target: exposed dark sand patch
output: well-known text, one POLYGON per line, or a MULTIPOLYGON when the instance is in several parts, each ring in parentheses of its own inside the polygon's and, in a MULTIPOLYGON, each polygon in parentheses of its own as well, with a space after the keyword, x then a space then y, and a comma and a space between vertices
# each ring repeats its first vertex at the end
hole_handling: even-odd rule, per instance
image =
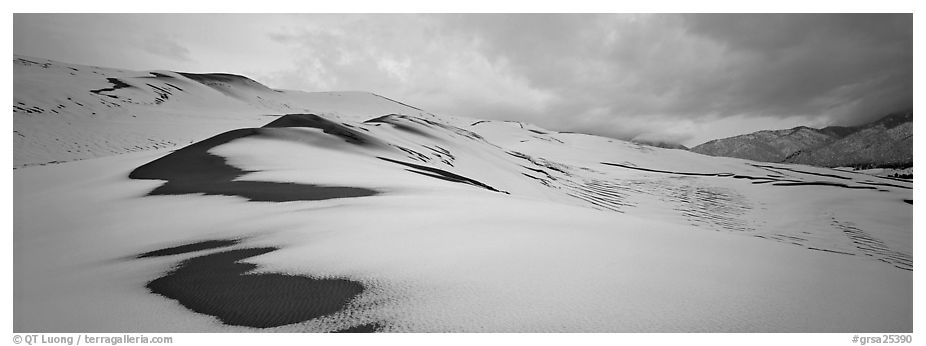
POLYGON ((867 186, 854 186, 840 183, 820 181, 816 181, 812 182, 777 182, 772 185, 779 186, 830 186, 847 188, 852 189, 858 189, 879 190, 875 187, 867 186))
POLYGON ((395 129, 424 137, 434 139, 439 139, 439 138, 431 134, 409 125, 405 124, 401 122, 401 118, 396 115, 391 114, 364 121, 364 122, 369 124, 376 123, 388 124, 394 127, 395 129))
POLYGON ((602 164, 607 165, 620 167, 630 169, 650 172, 672 174, 678 175, 695 176, 734 176, 729 173, 703 173, 681 172, 666 171, 660 170, 650 169, 619 164, 615 163, 601 162, 602 164))
POLYGON ((801 182, 797 180, 776 179, 775 179, 773 180, 755 180, 750 183, 755 184, 764 184, 776 182, 801 182))
POLYGON ((771 174, 767 174, 768 176, 773 177, 778 177, 782 178, 786 176, 786 174, 767 167, 768 166, 753 165, 752 166, 771 172, 771 174))
POLYGON ((539 134, 541 134, 544 136, 532 135, 531 134, 531 138, 542 140, 549 142, 554 142, 562 144, 566 143, 556 138, 549 135, 549 134, 536 131, 532 130, 528 130, 539 134))
POLYGON ((818 173, 798 170, 784 167, 779 167, 766 165, 750 164, 753 166, 763 168, 769 168, 785 170, 798 173, 827 177, 845 180, 851 180, 851 178, 846 177, 832 174, 818 173))
POLYGON ((365 127, 360 127, 346 123, 341 123, 341 125, 354 129, 358 129, 365 132, 370 132, 370 129, 364 128, 365 127))
POLYGON ((110 88, 105 88, 93 90, 89 91, 96 94, 102 94, 106 96, 115 97, 111 95, 106 95, 102 93, 109 92, 124 88, 131 88, 132 86, 126 83, 119 79, 115 78, 107 78, 106 80, 114 86, 110 88))
POLYGON ((406 157, 415 160, 421 161, 426 163, 430 161, 430 157, 417 151, 398 145, 391 144, 391 146, 404 152, 407 154, 406 157))
POLYGON ((207 195, 240 196, 252 201, 261 202, 277 202, 310 201, 370 196, 375 195, 376 191, 360 188, 348 187, 317 186, 304 184, 286 183, 240 181, 216 182, 205 182, 185 181, 181 183, 173 182, 167 183, 150 192, 149 195, 177 195, 201 193, 207 195))
POLYGON ((247 77, 239 75, 224 73, 209 73, 201 74, 193 73, 175 72, 180 75, 200 83, 211 87, 216 83, 227 83, 231 84, 235 83, 250 84, 259 84, 259 83, 247 77))
POLYGON ((183 89, 170 83, 166 83, 166 81, 164 84, 175 89, 180 90, 178 91, 183 91, 183 89))
POLYGON ((766 177, 758 177, 728 173, 705 173, 685 172, 681 172, 658 170, 613 163, 601 162, 602 164, 643 171, 668 174, 691 176, 698 176, 719 177, 739 179, 746 179, 760 181, 756 183, 763 183, 771 181, 781 181, 781 179, 766 177))
POLYGON ((147 78, 166 79, 171 80, 176 79, 172 76, 160 73, 154 72, 150 72, 148 73, 152 75, 151 77, 144 77, 142 78, 147 78))
POLYGON ((276 202, 307 201, 369 196, 377 194, 377 191, 363 188, 273 182, 233 181, 238 177, 251 172, 227 164, 224 158, 208 153, 211 148, 236 139, 259 134, 259 129, 240 129, 227 132, 188 146, 135 169, 128 176, 133 179, 143 179, 166 180, 166 183, 151 191, 147 195, 171 195, 194 194, 240 196, 252 201, 276 202))
POLYGON ((872 236, 852 223, 848 222, 841 222, 833 217, 831 224, 841 230, 852 242, 855 247, 863 254, 874 258, 883 262, 891 264, 900 269, 911 271, 913 270, 913 262, 912 255, 892 249, 882 241, 872 236))
POLYGON ((297 127, 301 127, 321 129, 324 132, 341 138, 350 143, 361 145, 366 145, 375 142, 369 135, 357 131, 343 124, 331 121, 314 114, 287 114, 263 126, 263 128, 297 127))
POLYGON ((907 179, 892 177, 879 176, 878 178, 884 179, 897 181, 909 183, 913 183, 912 179, 907 179))
POLYGON ((778 180, 773 178, 767 177, 757 177, 742 175, 733 175, 732 177, 735 179, 739 179, 758 180, 778 180))
POLYGON ((911 205, 913 205, 913 200, 911 199, 905 199, 903 200, 906 204, 907 203, 911 205))
POLYGON ((241 240, 239 239, 232 239, 230 240, 210 240, 182 245, 174 247, 166 248, 148 252, 138 255, 137 258, 157 257, 174 255, 219 248, 231 246, 238 244, 241 240))
POLYGON ((396 103, 400 105, 414 109, 423 112, 424 110, 404 103, 388 98, 384 96, 373 93, 373 95, 392 102, 396 103))
POLYGON ((439 128, 451 132, 451 134, 486 143, 494 146, 495 145, 488 142, 480 135, 474 132, 450 125, 418 117, 404 116, 399 115, 400 118, 426 126, 434 128, 439 128))
MULTIPOLYGON (((343 279, 324 279, 293 275, 273 273, 246 274, 258 267, 254 264, 237 262, 242 260, 278 250, 274 247, 231 250, 197 257, 181 262, 177 268, 163 276, 148 283, 146 287, 154 293, 173 299, 192 311, 213 316, 228 325, 262 328, 276 327, 310 320, 337 312, 345 308, 349 301, 361 293, 365 287, 359 282, 343 279)), ((355 327, 359 330, 370 329, 367 325, 355 327)))
POLYGON ((868 182, 859 182, 860 184, 873 185, 878 186, 893 187, 907 189, 912 189, 912 187, 899 185, 886 183, 868 182))
MULTIPOLYGON (((527 161, 536 166, 539 167, 552 170, 563 174, 567 176, 572 176, 564 165, 549 161, 545 159, 541 158, 536 158, 526 154, 515 151, 505 151, 508 155, 527 161)), ((520 165, 523 167, 528 168, 527 166, 520 165)), ((542 173, 547 174, 546 171, 542 173)))
POLYGON ((173 95, 171 91, 167 89, 159 87, 149 83, 145 83, 150 89, 159 96, 154 99, 155 104, 160 104, 167 101, 171 95, 173 95))
POLYGON ((808 240, 800 237, 799 237, 782 234, 776 234, 776 236, 785 238, 798 241, 799 242, 805 242, 808 240))
POLYGON ((812 247, 807 247, 808 249, 813 250, 827 252, 835 253, 840 254, 848 255, 852 255, 854 256, 856 254, 851 253, 833 250, 824 249, 820 248, 812 247))
POLYGON ((377 332, 382 328, 379 324, 375 323, 371 323, 367 324, 361 325, 335 331, 331 333, 373 333, 377 332))
POLYGON ((521 165, 521 167, 525 168, 532 171, 543 174, 548 178, 551 180, 555 180, 557 179, 548 172, 542 169, 528 167, 528 166, 521 165))
MULTIPOLYGON (((842 183, 822 181, 813 181, 811 182, 788 179, 782 179, 763 177, 757 177, 742 175, 736 175, 729 173, 701 173, 679 172, 666 171, 636 167, 621 164, 602 162, 602 164, 630 169, 650 172, 670 174, 690 176, 703 176, 726 177, 737 179, 745 179, 752 180, 752 184, 762 184, 771 183, 775 186, 826 186, 839 187, 851 189, 862 189, 884 191, 872 186, 864 186, 850 185, 842 183)), ((824 174, 819 174, 794 170, 780 167, 766 166, 751 164, 754 166, 767 169, 770 168, 789 170, 801 173, 846 179, 848 178, 824 174)), ((889 184, 885 184, 869 183, 869 185, 883 185, 894 186, 889 184)))
POLYGON ((442 162, 452 167, 454 166, 453 162, 455 161, 456 157, 447 149, 436 145, 433 147, 422 144, 422 148, 423 147, 431 151, 431 155, 436 157, 442 162))
POLYGON ((35 65, 39 65, 43 67, 41 68, 47 68, 51 66, 51 62, 44 63, 40 63, 22 58, 18 58, 13 62, 17 62, 24 65, 28 66, 35 65))
POLYGON ((549 181, 545 179, 537 177, 535 177, 526 173, 520 173, 524 176, 533 179, 537 181, 543 185, 548 186, 546 187, 551 187, 551 185, 549 181))
POLYGON ((472 185, 492 191, 508 194, 506 191, 501 191, 483 183, 466 177, 442 170, 426 166, 409 163, 382 157, 376 157, 382 160, 399 164, 414 168, 417 170, 407 170, 407 171, 447 181, 472 185))

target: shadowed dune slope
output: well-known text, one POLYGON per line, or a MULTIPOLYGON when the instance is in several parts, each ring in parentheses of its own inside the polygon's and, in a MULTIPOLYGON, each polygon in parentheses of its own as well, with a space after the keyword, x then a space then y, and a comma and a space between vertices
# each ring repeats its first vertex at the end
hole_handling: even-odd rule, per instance
POLYGON ((305 184, 247 181, 239 181, 233 180, 250 172, 227 164, 224 158, 207 152, 212 148, 239 138, 258 135, 259 129, 240 129, 227 132, 183 148, 133 170, 128 177, 135 179, 145 179, 166 180, 167 182, 150 192, 149 195, 175 195, 200 193, 208 195, 240 196, 255 201, 281 202, 319 200, 368 196, 375 195, 376 191, 363 188, 335 186, 321 186, 305 184))
MULTIPOLYGON (((274 273, 248 274, 258 266, 240 261, 278 250, 273 247, 228 250, 192 258, 181 262, 177 268, 163 276, 148 283, 146 287, 154 293, 176 300, 192 311, 217 317, 223 324, 261 328, 274 327, 306 321, 342 310, 348 302, 363 291, 363 284, 345 279, 326 279, 274 273)), ((174 251, 170 248, 147 253, 138 257, 150 257, 159 251, 165 255, 174 251)), ((372 331, 370 326, 358 326, 356 331, 372 331)), ((213 241, 219 243, 227 243, 231 241, 213 241)))

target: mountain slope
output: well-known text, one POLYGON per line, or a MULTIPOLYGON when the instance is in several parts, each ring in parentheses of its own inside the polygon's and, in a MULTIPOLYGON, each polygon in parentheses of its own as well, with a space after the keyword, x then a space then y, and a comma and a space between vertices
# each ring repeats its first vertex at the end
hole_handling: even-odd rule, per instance
POLYGON ((908 167, 912 165, 913 159, 913 133, 912 112, 894 114, 862 127, 845 137, 821 147, 797 152, 785 160, 785 162, 807 164, 830 167, 846 166, 863 168, 878 167, 908 167))
POLYGON ((766 162, 781 162, 796 163, 826 167, 853 166, 879 167, 884 166, 908 166, 912 164, 912 111, 891 113, 876 121, 864 125, 852 127, 832 126, 820 129, 798 127, 787 130, 765 131, 710 141, 694 147, 691 151, 707 155, 733 157, 766 162))
POLYGON ((707 155, 733 157, 768 162, 780 162, 796 151, 804 150, 821 146, 834 140, 834 137, 808 127, 797 127, 789 130, 762 131, 723 139, 713 140, 691 148, 691 151, 707 155))
MULTIPOLYGON (((371 94, 355 93, 342 95, 328 113, 294 112, 262 117, 258 124, 217 131, 179 148, 165 148, 50 165, 24 167, 14 171, 14 331, 253 332, 385 331, 389 332, 912 332, 912 184, 838 170, 713 157, 584 134, 562 133, 523 123, 456 118, 431 114, 371 94), (364 116, 353 110, 363 108, 376 115, 364 116)), ((236 99, 255 100, 266 91, 235 86, 236 99)), ((175 126, 197 126, 195 109, 189 117, 172 117, 175 126)), ((147 135, 146 123, 125 121, 123 127, 147 135)), ((215 83, 247 83, 236 76, 215 83)), ((229 99, 216 90, 215 106, 229 99)))

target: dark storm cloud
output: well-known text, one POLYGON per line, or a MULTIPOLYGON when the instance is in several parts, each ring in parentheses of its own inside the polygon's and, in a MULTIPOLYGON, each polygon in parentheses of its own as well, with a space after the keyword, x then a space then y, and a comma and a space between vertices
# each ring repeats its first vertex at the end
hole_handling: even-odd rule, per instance
POLYGON ((803 117, 825 123, 855 123, 871 120, 890 111, 912 106, 912 15, 870 14, 719 14, 715 15, 479 15, 455 16, 446 21, 456 34, 472 35, 484 52, 493 59, 511 61, 515 72, 525 76, 533 87, 554 92, 562 98, 548 110, 572 115, 572 119, 559 119, 560 124, 577 123, 586 130, 632 136, 636 129, 626 126, 616 130, 602 129, 599 125, 608 118, 631 119, 646 117, 691 119, 696 120, 730 116, 803 117))
POLYGON ((854 123, 866 121, 890 111, 912 106, 912 14, 745 14, 741 15, 684 15, 685 23, 692 34, 709 38, 722 44, 727 52, 744 60, 744 65, 730 72, 741 76, 719 95, 726 100, 719 111, 729 114, 752 112, 786 116, 806 114, 830 116, 835 121, 854 123))

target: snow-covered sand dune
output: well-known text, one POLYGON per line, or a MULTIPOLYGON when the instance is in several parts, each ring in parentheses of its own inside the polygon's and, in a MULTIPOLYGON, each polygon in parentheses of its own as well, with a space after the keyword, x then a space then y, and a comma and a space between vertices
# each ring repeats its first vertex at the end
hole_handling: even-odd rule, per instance
MULTIPOLYGON (((195 143, 173 151, 160 149, 15 170, 14 175, 15 331, 197 331, 574 332, 912 332, 912 184, 829 169, 711 157, 588 135, 557 132, 515 122, 469 120, 436 115, 368 93, 346 93, 336 97, 273 91, 234 75, 187 76, 159 71, 150 87, 171 84, 183 89, 210 88, 216 93, 191 93, 174 114, 152 105, 147 116, 184 130, 212 120, 222 124, 188 131, 195 143), (257 115, 260 107, 296 106, 298 110, 257 115)), ((121 84, 141 85, 131 72, 91 69, 89 79, 117 78, 122 82, 90 86, 76 80, 67 90, 112 88, 98 93, 139 92, 121 84)), ((60 155, 54 144, 42 142, 42 123, 15 112, 17 131, 28 131, 49 148, 28 159, 60 155)), ((98 112, 113 126, 151 136, 164 135, 156 128, 125 120, 119 111, 98 112)), ((16 74, 16 99, 25 102, 62 91, 41 92, 19 88, 42 78, 16 74)), ((70 66, 51 62, 46 73, 57 77, 70 66)), ((33 153, 32 142, 22 141, 15 148, 33 153)), ((71 134, 65 125, 51 130, 71 134)), ((75 140, 92 140, 74 131, 75 140)))
POLYGON ((310 112, 354 119, 375 117, 389 112, 410 114, 427 117, 428 113, 374 94, 363 92, 308 92, 271 89, 246 77, 227 74, 196 74, 165 71, 132 71, 72 64, 18 55, 13 58, 14 106, 14 168, 154 149, 182 146, 222 132, 243 127, 263 126, 268 120, 265 115, 300 112, 310 112))

